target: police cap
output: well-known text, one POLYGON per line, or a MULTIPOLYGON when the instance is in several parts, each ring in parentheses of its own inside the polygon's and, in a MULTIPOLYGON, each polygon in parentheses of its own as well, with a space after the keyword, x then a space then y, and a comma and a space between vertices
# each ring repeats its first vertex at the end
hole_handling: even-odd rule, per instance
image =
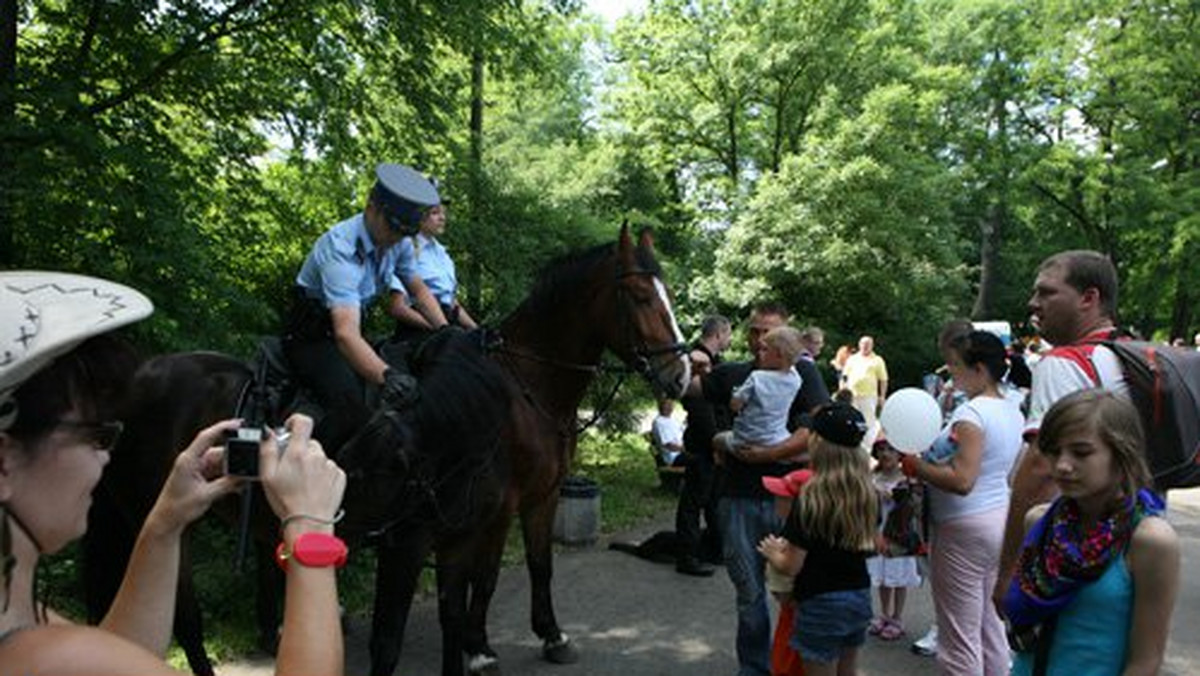
POLYGON ((410 234, 416 232, 424 211, 441 203, 437 189, 425 176, 408 166, 381 162, 376 168, 377 181, 372 192, 372 199, 381 210, 385 219, 393 230, 410 234))

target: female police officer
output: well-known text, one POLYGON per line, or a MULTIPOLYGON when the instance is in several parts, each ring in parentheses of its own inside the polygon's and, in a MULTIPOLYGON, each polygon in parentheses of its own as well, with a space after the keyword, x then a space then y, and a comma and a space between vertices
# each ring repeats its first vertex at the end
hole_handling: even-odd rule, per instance
POLYGON ((446 225, 446 212, 444 203, 428 210, 421 219, 418 233, 404 239, 398 246, 396 274, 416 302, 409 308, 409 299, 402 293, 393 294, 391 301, 393 313, 405 328, 422 329, 424 323, 436 329, 448 325, 471 329, 477 328, 477 324, 457 299, 457 282, 455 266, 445 247, 438 239, 444 232, 446 225), (400 313, 407 309, 411 312, 414 306, 422 319, 411 321, 400 313))

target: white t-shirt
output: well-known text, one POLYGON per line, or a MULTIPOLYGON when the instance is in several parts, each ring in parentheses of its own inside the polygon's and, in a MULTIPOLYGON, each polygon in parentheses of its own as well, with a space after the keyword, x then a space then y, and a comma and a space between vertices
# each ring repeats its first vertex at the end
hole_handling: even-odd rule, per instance
POLYGON ((1010 491, 1008 475, 1021 449, 1024 420, 1018 406, 1009 399, 979 396, 964 403, 955 410, 942 434, 948 436, 956 424, 962 423, 979 428, 983 434, 983 445, 979 475, 970 493, 962 496, 929 485, 931 518, 937 523, 1008 506, 1010 491))
MULTIPOLYGON (((1025 427, 1026 434, 1035 433, 1040 429, 1042 420, 1051 406, 1060 399, 1076 391, 1098 386, 1075 361, 1068 357, 1045 353, 1032 370, 1032 383, 1028 417, 1025 427)), ((1129 399, 1129 391, 1118 359, 1112 351, 1103 346, 1096 346, 1091 357, 1102 387, 1124 398, 1129 399)))
POLYGON ((732 430, 735 444, 753 444, 770 445, 782 442, 791 435, 786 426, 791 405, 802 384, 802 379, 794 367, 782 371, 754 369, 744 382, 733 390, 732 398, 745 402, 734 421, 732 430))
POLYGON ((671 417, 664 416, 660 414, 654 420, 652 424, 652 434, 660 451, 661 456, 665 464, 669 465, 680 455, 679 451, 670 449, 668 445, 677 445, 682 448, 683 442, 683 428, 679 421, 671 417))

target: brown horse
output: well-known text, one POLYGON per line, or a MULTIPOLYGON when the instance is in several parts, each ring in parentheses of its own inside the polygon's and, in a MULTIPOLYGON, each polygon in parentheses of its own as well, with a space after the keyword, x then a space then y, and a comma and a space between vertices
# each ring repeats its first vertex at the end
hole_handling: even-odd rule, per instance
MULTIPOLYGON (((418 571, 429 547, 436 551, 440 618, 443 629, 443 674, 462 674, 464 652, 471 672, 494 672, 499 668, 487 638, 486 614, 495 586, 511 517, 519 513, 531 586, 532 629, 543 642, 543 656, 554 662, 575 661, 575 648, 559 627, 551 601, 552 526, 561 487, 575 450, 578 405, 599 368, 603 351, 611 350, 633 371, 645 377, 658 394, 679 397, 687 383, 690 370, 679 330, 647 236, 635 246, 625 227, 616 246, 602 246, 551 263, 526 299, 500 326, 501 346, 492 353, 514 391, 509 412, 494 431, 498 444, 498 460, 512 475, 504 488, 500 508, 459 529, 436 523, 409 523, 391 530, 393 536, 380 545, 371 642, 372 675, 389 676, 398 662, 405 623, 418 571)), ((349 443, 339 461, 349 472, 368 471, 395 446, 383 436, 364 437, 349 443)), ((438 444, 440 440, 424 437, 418 443, 438 444)))
MULTIPOLYGON (((373 674, 390 675, 395 669, 417 577, 430 550, 436 554, 444 674, 463 674, 465 653, 471 672, 496 672, 496 657, 487 640, 486 619, 511 518, 520 514, 532 589, 532 624, 548 660, 567 663, 577 658, 574 646, 559 628, 551 602, 551 530, 559 492, 575 449, 578 406, 607 348, 662 395, 680 396, 690 376, 684 346, 647 237, 635 245, 625 226, 616 245, 601 246, 551 263, 529 296, 499 327, 499 340, 480 341, 476 334, 452 334, 436 339, 419 366, 422 395, 416 407, 405 411, 382 410, 335 455, 349 477, 340 532, 353 541, 365 538, 377 547, 376 595, 370 646, 373 674)), ((165 462, 198 428, 230 414, 251 373, 231 358, 195 353, 157 358, 138 371, 136 391, 142 395, 127 423, 132 454, 116 453, 105 480, 109 495, 134 497, 123 509, 135 524, 164 475, 165 462)), ((186 574, 181 574, 177 635, 195 671, 212 673, 199 640, 199 619, 186 574)), ((272 633, 273 602, 259 601, 260 632, 272 633)), ((273 525, 266 518, 258 529, 265 547, 273 535, 273 525)), ((269 575, 260 575, 260 592, 277 589, 269 575)))

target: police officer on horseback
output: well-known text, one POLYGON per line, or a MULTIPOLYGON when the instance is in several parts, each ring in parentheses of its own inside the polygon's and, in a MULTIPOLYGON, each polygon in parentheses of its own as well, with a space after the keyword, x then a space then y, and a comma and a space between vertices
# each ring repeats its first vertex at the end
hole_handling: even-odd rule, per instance
POLYGON ((448 203, 444 201, 424 213, 416 233, 404 238, 398 246, 396 274, 411 295, 401 292, 393 294, 390 302, 392 315, 399 319, 396 336, 402 340, 419 339, 431 327, 454 326, 469 330, 478 328, 477 323, 457 299, 458 284, 455 263, 439 238, 445 233, 448 203), (412 312, 419 313, 419 319, 413 322, 410 318, 412 312))
MULTIPOLYGON (((297 276, 284 336, 284 351, 302 385, 312 391, 324 411, 315 434, 327 448, 336 449, 368 420, 364 382, 380 386, 383 400, 398 406, 416 397, 417 382, 404 371, 385 362, 362 335, 363 308, 377 296, 386 293, 407 294, 405 286, 395 274, 398 251, 396 243, 416 233, 425 214, 441 205, 437 188, 425 176, 405 165, 381 164, 376 167, 376 181, 363 212, 333 226, 317 240, 297 276)), ((389 309, 393 316, 412 325, 426 320, 408 304, 394 303, 389 309)))

